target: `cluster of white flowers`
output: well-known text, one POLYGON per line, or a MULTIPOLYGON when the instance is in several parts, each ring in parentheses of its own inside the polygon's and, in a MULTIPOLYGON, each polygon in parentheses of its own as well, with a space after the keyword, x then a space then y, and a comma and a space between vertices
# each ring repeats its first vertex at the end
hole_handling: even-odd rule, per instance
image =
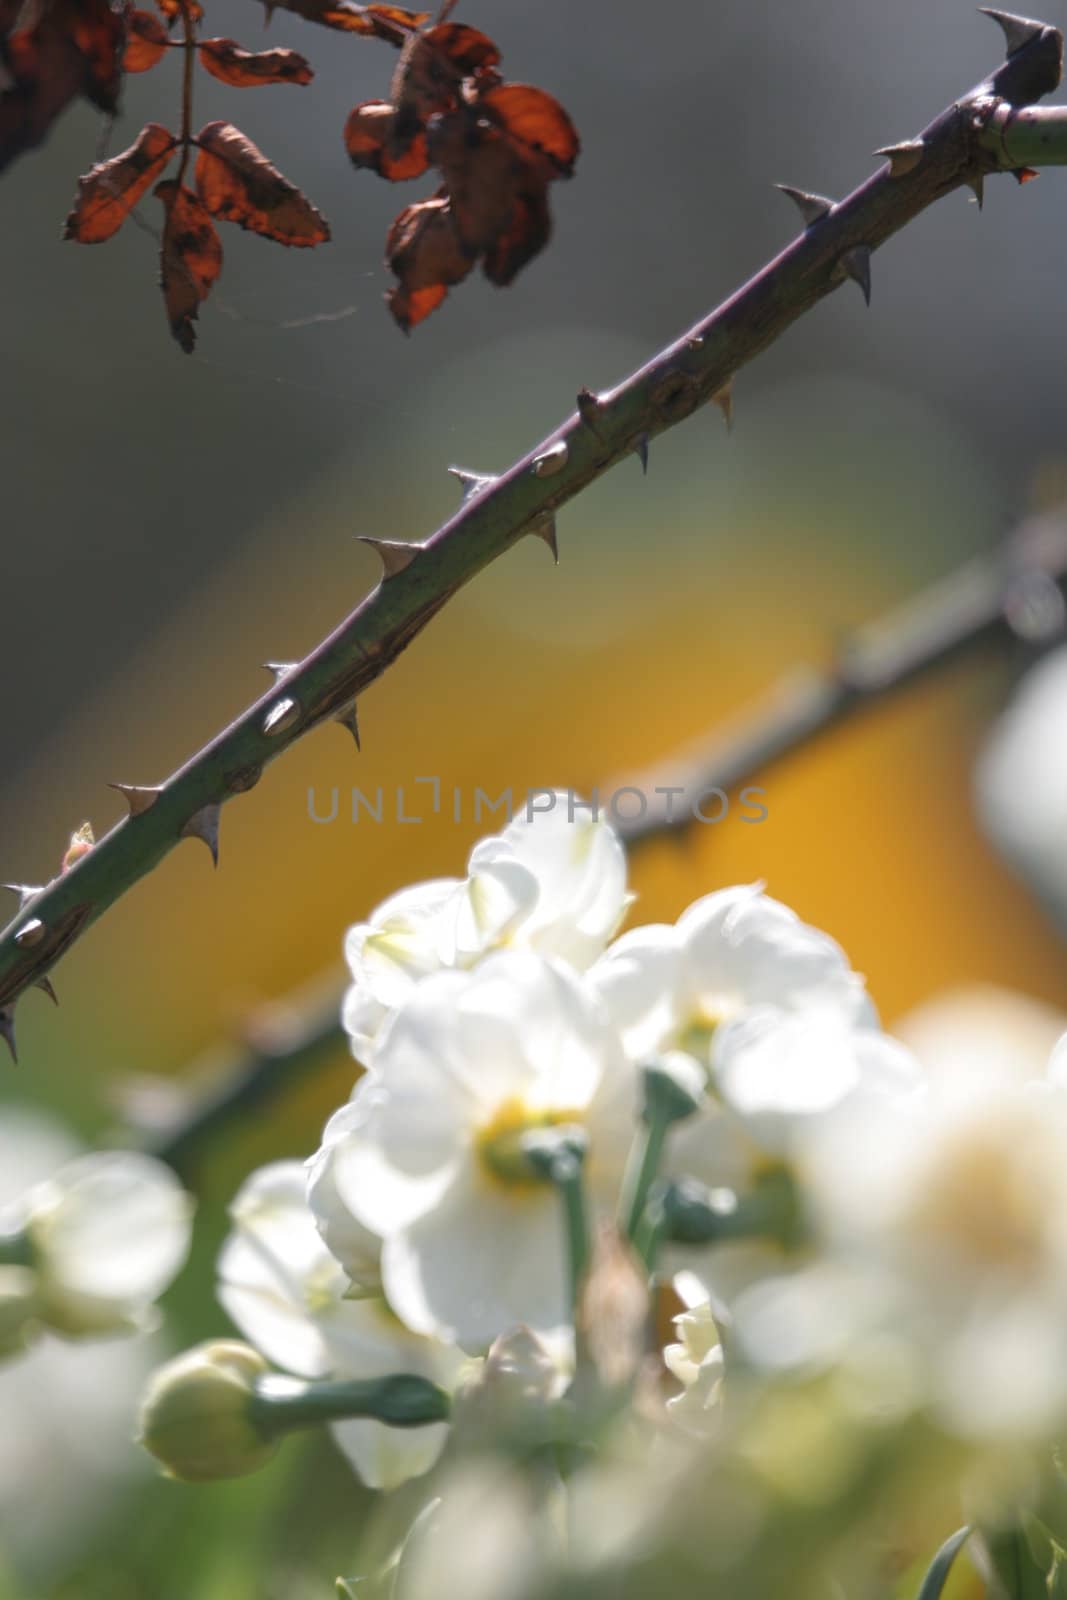
MULTIPOLYGON (((1039 1083, 986 1062, 979 1074, 927 1073, 908 1047, 883 1032, 862 980, 837 944, 753 885, 721 890, 697 900, 674 925, 645 926, 615 937, 630 904, 622 849, 610 826, 560 797, 556 810, 516 821, 472 851, 465 879, 433 881, 392 897, 346 938, 352 981, 343 1014, 363 1074, 308 1164, 281 1162, 252 1175, 237 1197, 220 1267, 222 1302, 239 1329, 272 1361, 300 1376, 358 1379, 409 1371, 452 1391, 494 1342, 523 1326, 563 1371, 574 1359, 574 1305, 560 1192, 530 1158, 530 1142, 558 1132, 580 1140, 585 1204, 594 1222, 615 1217, 686 1303, 662 1360, 679 1385, 665 1415, 689 1435, 711 1426, 725 1368, 718 1333, 726 1323, 754 1371, 860 1359, 891 1372, 896 1402, 931 1410, 958 1433, 1050 1430, 1067 1416, 1067 1045, 1039 1083), (657 1122, 649 1076, 669 1085, 672 1110, 657 1122)), ((433 1465, 448 1430, 443 1422, 403 1431, 366 1418, 333 1424, 338 1441, 366 1483, 388 1488, 433 1465)))

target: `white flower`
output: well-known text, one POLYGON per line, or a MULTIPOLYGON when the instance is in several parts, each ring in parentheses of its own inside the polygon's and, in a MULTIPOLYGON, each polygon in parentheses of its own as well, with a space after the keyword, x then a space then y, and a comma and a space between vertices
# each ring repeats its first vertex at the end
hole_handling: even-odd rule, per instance
MULTIPOLYGON (((271 1361, 303 1377, 374 1378, 397 1372, 417 1373, 449 1388, 455 1384, 465 1359, 458 1350, 408 1332, 378 1295, 348 1299, 349 1281, 342 1266, 327 1250, 305 1197, 307 1176, 301 1163, 282 1160, 256 1171, 242 1187, 231 1206, 234 1229, 220 1253, 218 1299, 241 1332, 271 1361)), ((335 1439, 365 1483, 374 1488, 389 1489, 428 1470, 438 1458, 448 1433, 445 1423, 400 1431, 369 1418, 330 1424, 335 1439)))
MULTIPOLYGON (((858 1108, 876 1119, 883 1104, 917 1094, 923 1082, 921 1067, 903 1045, 872 1027, 855 1025, 839 1012, 824 1008, 790 1011, 767 1005, 756 1007, 716 1031, 711 1048, 711 1080, 718 1108, 683 1122, 671 1139, 667 1159, 671 1174, 695 1177, 712 1188, 732 1190, 743 1198, 775 1175, 793 1191, 793 1199, 785 1200, 802 1222, 806 1210, 801 1157, 825 1124, 858 1108)), ((669 1259, 697 1274, 718 1309, 732 1311, 738 1295, 754 1281, 783 1269, 782 1245, 777 1239, 754 1237, 719 1243, 699 1253, 672 1251, 669 1259)), ((817 1247, 817 1241, 791 1260, 795 1268, 817 1247)))
POLYGON ((693 903, 674 926, 648 925, 623 935, 594 966, 589 976, 604 998, 631 1055, 638 1058, 678 1045, 704 1055, 717 1027, 754 1006, 769 1004, 791 1009, 821 1006, 856 1020, 868 1007, 862 978, 852 972, 842 949, 827 935, 801 922, 791 910, 764 894, 758 884, 717 891, 693 903))
POLYGON ((1034 889, 1062 919, 1067 916, 1067 741, 1062 734, 1067 721, 1067 649, 1061 648, 1050 653, 1027 673, 1007 710, 995 725, 976 769, 976 788, 980 815, 994 842, 1028 879, 1034 889))
POLYGON ((16 1206, 37 1277, 43 1319, 52 1327, 71 1336, 118 1331, 145 1324, 149 1306, 171 1282, 187 1256, 191 1234, 192 1202, 171 1170, 153 1158, 131 1152, 93 1153, 76 1159, 30 1190, 16 1206))
POLYGON ((344 950, 354 981, 344 1000, 343 1020, 357 1058, 370 1065, 376 1038, 388 1017, 424 978, 442 970, 468 969, 493 950, 515 946, 558 957, 583 971, 614 936, 631 899, 626 890, 626 863, 621 844, 612 828, 563 791, 552 795, 552 809, 521 813, 501 834, 484 839, 471 851, 466 879, 435 879, 388 898, 366 921, 349 929, 344 950))
POLYGON ((701 1302, 672 1319, 680 1340, 664 1347, 663 1356, 666 1367, 683 1386, 682 1393, 668 1400, 667 1407, 672 1419, 688 1431, 704 1436, 714 1425, 724 1369, 723 1353, 710 1304, 701 1302))
POLYGON ((881 1275, 892 1301, 892 1318, 922 1353, 930 1403, 959 1434, 1051 1434, 1067 1419, 1067 1094, 1058 1084, 1063 1063, 1055 1059, 1048 1082, 1021 1082, 1010 1074, 985 1074, 970 1082, 956 1075, 933 1081, 928 1096, 884 1104, 876 1118, 860 1113, 828 1123, 807 1157, 806 1187, 828 1249, 864 1276, 881 1275))
POLYGON ((331 1116, 324 1129, 320 1148, 307 1163, 307 1201, 326 1247, 342 1266, 350 1281, 357 1289, 380 1294, 380 1239, 358 1221, 341 1197, 336 1183, 336 1157, 349 1135, 355 1132, 362 1123, 364 1113, 360 1103, 349 1101, 331 1116))
POLYGON ((524 1131, 578 1122, 590 1133, 587 1180, 614 1191, 632 1134, 636 1093, 633 1075, 595 998, 567 967, 524 952, 501 952, 489 958, 470 974, 446 973, 425 981, 392 1020, 377 1049, 374 1075, 358 1085, 354 1099, 363 1113, 362 1123, 336 1151, 334 1170, 338 1193, 359 1220, 382 1237, 382 1279, 389 1302, 411 1329, 479 1348, 518 1322, 551 1333, 568 1320, 561 1202, 550 1184, 532 1179, 518 1148, 524 1131))

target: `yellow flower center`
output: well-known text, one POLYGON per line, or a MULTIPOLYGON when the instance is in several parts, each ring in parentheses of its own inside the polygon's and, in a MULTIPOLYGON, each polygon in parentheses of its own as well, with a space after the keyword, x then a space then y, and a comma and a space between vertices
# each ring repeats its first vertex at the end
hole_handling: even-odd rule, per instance
POLYGON ((498 1106, 489 1120, 477 1131, 475 1147, 483 1169, 493 1181, 513 1191, 540 1189, 548 1180, 532 1170, 522 1148, 523 1136, 534 1130, 582 1122, 581 1114, 570 1109, 548 1108, 532 1108, 516 1096, 498 1106))

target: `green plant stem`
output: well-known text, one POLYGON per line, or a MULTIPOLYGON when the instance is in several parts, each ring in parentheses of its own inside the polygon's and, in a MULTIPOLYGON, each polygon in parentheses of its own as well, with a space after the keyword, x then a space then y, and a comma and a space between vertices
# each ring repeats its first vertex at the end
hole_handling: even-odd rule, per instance
POLYGON ((448 1395, 427 1379, 414 1374, 397 1374, 370 1380, 305 1381, 272 1375, 257 1381, 252 1402, 252 1416, 258 1431, 266 1437, 275 1437, 301 1428, 356 1418, 371 1418, 395 1427, 416 1427, 447 1420, 451 1409, 448 1395))
POLYGON ((357 696, 381 675, 455 592, 525 535, 546 536, 555 512, 607 471, 722 393, 735 374, 856 271, 856 252, 872 252, 938 199, 998 167, 982 136, 1003 107, 1028 105, 1057 87, 1062 67, 1062 35, 1046 27, 975 90, 952 103, 916 141, 920 157, 903 172, 886 162, 860 187, 814 222, 745 285, 615 389, 599 396, 581 394, 579 409, 502 475, 466 498, 462 506, 403 566, 387 551, 387 577, 331 635, 161 785, 150 806, 116 824, 80 861, 30 899, 0 936, 0 1026, 13 1038, 13 1005, 25 990, 39 981, 102 913, 158 864, 188 832, 211 833, 220 806, 257 783, 266 765, 314 727, 350 712, 357 696))
POLYGON ((575 1159, 555 1180, 562 1204, 567 1252, 571 1307, 576 1309, 589 1258, 590 1241, 588 1213, 582 1163, 575 1159))
POLYGON ((620 1228, 634 1243, 645 1211, 650 1189, 658 1174, 669 1124, 663 1117, 642 1121, 637 1128, 629 1151, 620 1194, 620 1228))

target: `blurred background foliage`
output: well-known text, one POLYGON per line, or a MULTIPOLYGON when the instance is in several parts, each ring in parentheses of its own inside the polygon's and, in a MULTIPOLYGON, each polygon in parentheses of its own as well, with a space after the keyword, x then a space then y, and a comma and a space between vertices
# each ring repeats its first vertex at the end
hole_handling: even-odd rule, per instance
MULTIPOLYGON (((229 229, 224 277, 202 317, 198 353, 185 359, 166 335, 152 237, 131 225, 102 250, 59 241, 76 178, 94 160, 102 126, 82 105, 6 177, 0 332, 8 400, 2 437, 5 606, 0 634, 6 748, 0 811, 0 877, 33 883, 54 874, 71 830, 88 817, 100 833, 120 812, 105 782, 155 783, 263 688, 258 662, 301 656, 376 579, 372 558, 351 536, 422 537, 457 500, 446 464, 499 471, 569 412, 578 385, 609 386, 727 293, 793 235, 797 220, 774 181, 840 195, 870 172, 874 147, 909 136, 999 59, 1001 38, 961 0, 932 7, 923 0, 682 0, 658 14, 633 0, 471 0, 458 14, 498 39, 507 74, 558 94, 584 136, 576 181, 555 187, 555 240, 507 293, 472 278, 408 341, 381 305, 383 232, 405 193, 349 168, 340 135, 350 105, 386 93, 393 52, 275 14, 264 42, 295 46, 315 65, 315 84, 244 96, 198 74, 197 120, 231 116, 331 218, 333 245, 292 254, 229 229)), ((439 776, 446 793, 559 784, 581 790, 646 767, 738 709, 796 660, 828 660, 835 639, 991 543, 1063 474, 1064 187, 1055 173, 1025 188, 991 182, 983 215, 958 193, 878 252, 871 313, 852 287, 832 297, 738 379, 733 436, 711 410, 654 444, 649 479, 625 463, 562 516, 560 568, 529 539, 450 605, 360 706, 364 754, 337 728, 315 733, 224 815, 220 874, 189 842, 88 934, 56 972, 61 1010, 34 996, 20 1010, 21 1070, 2 1074, 4 1100, 57 1110, 87 1140, 115 1138, 130 1084, 145 1075, 179 1078, 269 1003, 338 966, 342 931, 388 893, 421 877, 459 872, 479 827, 445 814, 413 826, 347 821, 347 796, 439 776), (340 788, 338 821, 309 821, 309 789, 321 810, 340 788)), ((1018 662, 959 667, 766 777, 767 822, 698 828, 634 854, 640 920, 672 919, 698 893, 752 877, 843 942, 889 1022, 946 985, 988 980, 1067 1004, 1062 945, 977 833, 968 777, 976 748, 1018 662)), ((130 1461, 129 1490, 66 1538, 62 1514, 32 1532, 0 1492, 2 1598, 299 1600, 326 1593, 356 1548, 364 1495, 326 1443, 291 1444, 268 1472, 229 1487, 177 1488, 130 1461)), ((344 1054, 269 1112, 230 1127, 197 1166, 201 1235, 195 1259, 170 1296, 166 1340, 181 1345, 226 1327, 210 1291, 226 1201, 252 1163, 307 1151, 353 1077, 344 1054)), ((174 120, 178 62, 128 82, 115 151, 148 119, 174 120)), ((208 27, 254 48, 264 40, 262 8, 245 0, 208 0, 208 27)))

